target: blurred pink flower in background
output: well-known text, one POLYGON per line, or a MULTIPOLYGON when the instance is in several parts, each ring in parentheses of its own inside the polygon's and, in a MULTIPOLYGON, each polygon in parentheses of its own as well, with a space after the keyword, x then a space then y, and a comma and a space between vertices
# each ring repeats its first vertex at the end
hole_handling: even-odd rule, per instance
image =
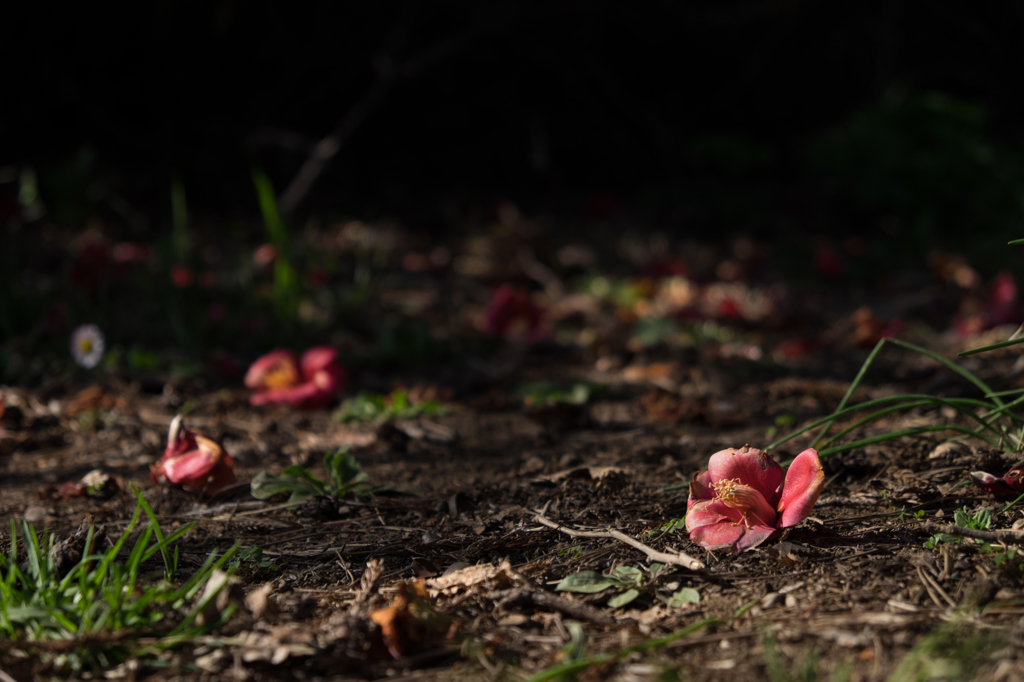
POLYGON ((266 267, 273 263, 277 257, 277 249, 273 244, 267 243, 256 248, 253 253, 253 262, 260 267, 266 267))
POLYGON ((528 293, 504 283, 494 293, 486 311, 483 330, 487 335, 512 338, 525 336, 526 340, 533 342, 541 341, 546 335, 543 325, 544 310, 534 302, 528 293))
POLYGON ((326 407, 343 388, 347 377, 344 367, 337 363, 338 352, 334 347, 321 346, 308 349, 299 360, 291 350, 277 349, 257 359, 250 367, 245 376, 244 384, 254 392, 250 399, 251 404, 285 403, 297 407, 311 409, 326 407))
POLYGON ((990 285, 988 298, 982 303, 968 299, 962 307, 970 311, 956 317, 954 321, 954 329, 960 338, 969 338, 995 326, 1021 323, 1024 313, 1019 299, 1017 286, 1013 275, 1008 272, 1001 272, 990 285))
POLYGON ((153 250, 151 246, 146 244, 139 244, 128 242, 120 242, 113 247, 112 254, 114 261, 120 263, 149 263, 152 259, 153 250))
POLYGON ((737 552, 755 548, 781 529, 796 525, 808 517, 824 484, 824 474, 816 450, 808 449, 799 454, 785 473, 779 464, 761 450, 745 446, 740 449, 729 448, 711 456, 707 470, 700 472, 692 479, 685 522, 692 541, 707 549, 731 548, 737 552))
POLYGON ((845 266, 838 252, 832 246, 823 244, 817 247, 814 256, 814 269, 819 274, 829 279, 836 280, 841 279, 845 273, 845 266))
POLYGON ((170 279, 174 286, 178 288, 188 288, 193 282, 194 278, 194 274, 188 267, 181 265, 173 265, 170 270, 170 279))

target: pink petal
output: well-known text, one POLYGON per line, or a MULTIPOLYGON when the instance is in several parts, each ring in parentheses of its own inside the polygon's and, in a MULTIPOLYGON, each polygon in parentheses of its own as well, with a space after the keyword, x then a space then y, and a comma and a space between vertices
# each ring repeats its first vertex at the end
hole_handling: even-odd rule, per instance
POLYGON ((688 509, 694 505, 698 500, 711 500, 714 496, 714 491, 711 485, 712 482, 708 471, 701 471, 692 477, 689 489, 688 509))
POLYGON ((217 458, 206 452, 199 450, 194 450, 166 461, 162 463, 162 472, 171 483, 186 485, 199 480, 210 472, 217 462, 217 458))
POLYGON ((218 444, 201 436, 196 436, 198 448, 162 462, 151 472, 151 478, 158 483, 169 482, 183 487, 191 492, 212 494, 235 479, 232 458, 218 444))
POLYGON ((761 525, 757 525, 746 528, 746 531, 737 543, 735 548, 738 552, 750 550, 758 546, 771 537, 772 534, 776 532, 776 529, 761 525))
POLYGON ((787 471, 781 497, 776 509, 782 514, 776 527, 783 528, 797 525, 809 516, 824 485, 824 474, 816 449, 809 448, 798 455, 787 471))
POLYGON ((168 442, 161 460, 166 460, 183 454, 197 448, 196 439, 196 434, 192 431, 184 427, 182 415, 177 415, 171 422, 168 433, 168 442))
POLYGON ((254 393, 250 398, 250 403, 255 406, 273 403, 283 403, 298 406, 321 392, 313 382, 307 382, 288 388, 276 388, 254 393))
POLYGON ((687 512, 685 520, 687 530, 691 533, 698 528, 723 522, 741 523, 743 519, 742 513, 735 509, 729 507, 719 500, 705 500, 696 502, 687 512))
POLYGON ((308 350, 302 355, 301 362, 302 375, 309 381, 317 371, 325 369, 337 362, 338 352, 334 347, 328 346, 318 346, 308 350))
POLYGON ((970 472, 969 475, 973 482, 980 487, 984 488, 989 493, 998 497, 1016 497, 1020 492, 1024 492, 1024 486, 1021 485, 1020 474, 1012 469, 1002 478, 983 471, 970 472))
POLYGON ((1003 480, 1006 484, 1019 493, 1024 493, 1024 465, 1017 465, 1013 467, 1004 475, 1003 480))
POLYGON ((311 379, 312 383, 318 388, 329 395, 333 395, 342 389, 347 379, 347 373, 345 369, 338 365, 330 365, 315 372, 311 379))
POLYGON ((704 548, 711 550, 729 547, 735 548, 738 541, 743 537, 745 528, 741 525, 726 521, 704 526, 697 528, 690 533, 690 540, 704 548))
POLYGON ((277 349, 258 358, 249 368, 244 379, 245 386, 253 390, 258 390, 264 388, 283 388, 297 383, 300 379, 297 359, 292 351, 285 349, 277 349))
POLYGON ((778 498, 778 490, 784 476, 781 468, 770 456, 758 449, 745 446, 741 449, 730 448, 711 455, 708 467, 708 471, 713 482, 735 479, 761 493, 768 503, 774 505, 778 498))

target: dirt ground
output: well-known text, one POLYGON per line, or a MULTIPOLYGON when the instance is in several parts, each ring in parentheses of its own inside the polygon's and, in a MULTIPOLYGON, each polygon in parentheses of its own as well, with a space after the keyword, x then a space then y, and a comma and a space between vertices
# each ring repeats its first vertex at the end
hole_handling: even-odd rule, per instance
MULTIPOLYGON (((745 554, 705 551, 689 541, 679 521, 685 516, 688 480, 720 448, 767 445, 778 415, 794 415, 797 424, 835 410, 848 384, 826 376, 851 376, 865 353, 832 354, 810 369, 767 372, 727 362, 618 367, 534 348, 491 359, 505 377, 589 382, 600 387, 586 404, 530 405, 514 394, 510 381, 476 377, 493 369, 470 362, 447 370, 452 409, 442 416, 374 425, 340 424, 326 411, 300 412, 281 407, 251 408, 244 390, 208 391, 202 381, 155 381, 135 376, 114 377, 101 384, 6 390, 7 411, 0 422, 1 542, 9 543, 8 519, 23 516, 65 538, 86 519, 116 536, 134 510, 134 496, 124 489, 109 499, 57 499, 53 488, 99 467, 140 488, 168 528, 196 523, 180 546, 183 575, 236 542, 259 549, 277 569, 242 563, 232 597, 245 606, 220 632, 162 655, 160 668, 125 665, 107 675, 139 679, 520 679, 574 659, 616 652, 669 635, 708 618, 715 621, 669 643, 598 662, 577 673, 580 680, 726 679, 825 680, 1024 679, 1024 581, 1019 559, 1002 561, 977 538, 923 546, 961 508, 990 510, 994 529, 1020 528, 1022 515, 964 480, 968 470, 1003 470, 1020 456, 960 443, 943 444, 943 432, 893 441, 824 458, 827 484, 809 520, 745 554), (345 499, 315 498, 299 506, 253 499, 248 483, 257 472, 301 464, 323 477, 322 453, 348 444, 373 483, 417 487, 419 494, 345 499), (238 482, 207 499, 149 482, 149 466, 159 458, 170 419, 187 403, 187 425, 219 441, 235 457, 238 482), (706 571, 672 566, 653 579, 644 578, 637 599, 617 609, 606 603, 623 589, 584 594, 553 590, 559 581, 578 572, 648 567, 646 555, 616 539, 571 536, 537 521, 540 513, 555 525, 578 531, 619 531, 664 552, 682 551, 706 562, 706 571), (700 601, 671 605, 656 596, 694 589, 700 601)), ((866 398, 905 392, 971 393, 933 361, 896 352, 886 359, 857 395, 866 398)), ((2 649, 4 667, 18 680, 59 675, 31 649, 7 642, 2 649)), ((1021 385, 1018 355, 1009 353, 988 359, 978 372, 999 390, 1021 385)), ((903 413, 866 428, 868 434, 951 419, 938 410, 903 413)), ((771 453, 782 462, 808 445, 805 435, 771 453)))

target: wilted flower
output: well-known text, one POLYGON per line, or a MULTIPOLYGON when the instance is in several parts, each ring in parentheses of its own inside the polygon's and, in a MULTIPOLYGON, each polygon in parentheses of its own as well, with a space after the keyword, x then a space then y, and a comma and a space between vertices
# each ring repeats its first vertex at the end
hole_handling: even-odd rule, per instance
POLYGON ((731 548, 738 552, 756 548, 780 529, 796 525, 808 517, 824 485, 824 474, 816 450, 808 449, 798 455, 786 473, 769 455, 758 449, 745 446, 740 449, 729 448, 711 456, 707 471, 700 472, 692 479, 685 522, 691 540, 707 549, 731 548))
POLYGON ((540 341, 546 334, 542 324, 544 313, 543 309, 535 303, 527 293, 505 283, 495 291, 486 312, 484 331, 488 336, 507 336, 525 332, 527 339, 532 342, 540 341))
POLYGON ((327 406, 343 387, 346 379, 345 369, 337 363, 337 350, 327 345, 307 350, 299 361, 289 349, 277 349, 257 359, 247 372, 243 383, 255 393, 250 398, 251 404, 285 403, 298 407, 312 409, 327 406))
POLYGON ((969 476, 974 483, 998 497, 1017 497, 1024 492, 1024 464, 1019 464, 1009 469, 1001 478, 983 471, 970 472, 969 476))
POLYGON ((172 484, 181 486, 189 492, 200 494, 212 494, 235 480, 232 458, 220 445, 184 427, 183 419, 180 414, 172 420, 169 431, 167 447, 159 463, 151 466, 151 480, 155 483, 166 485, 172 484))
POLYGON ((73 357, 80 366, 90 369, 95 367, 103 357, 104 351, 104 336, 97 326, 90 324, 85 324, 75 329, 72 335, 70 348, 73 357))

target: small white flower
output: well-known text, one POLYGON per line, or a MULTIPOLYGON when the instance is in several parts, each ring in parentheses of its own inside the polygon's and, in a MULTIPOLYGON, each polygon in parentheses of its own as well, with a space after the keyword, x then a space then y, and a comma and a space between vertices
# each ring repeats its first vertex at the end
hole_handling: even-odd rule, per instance
POLYGON ((91 369, 99 363, 104 353, 104 336, 97 326, 89 324, 79 326, 73 333, 71 340, 71 352, 75 360, 80 366, 91 369))

